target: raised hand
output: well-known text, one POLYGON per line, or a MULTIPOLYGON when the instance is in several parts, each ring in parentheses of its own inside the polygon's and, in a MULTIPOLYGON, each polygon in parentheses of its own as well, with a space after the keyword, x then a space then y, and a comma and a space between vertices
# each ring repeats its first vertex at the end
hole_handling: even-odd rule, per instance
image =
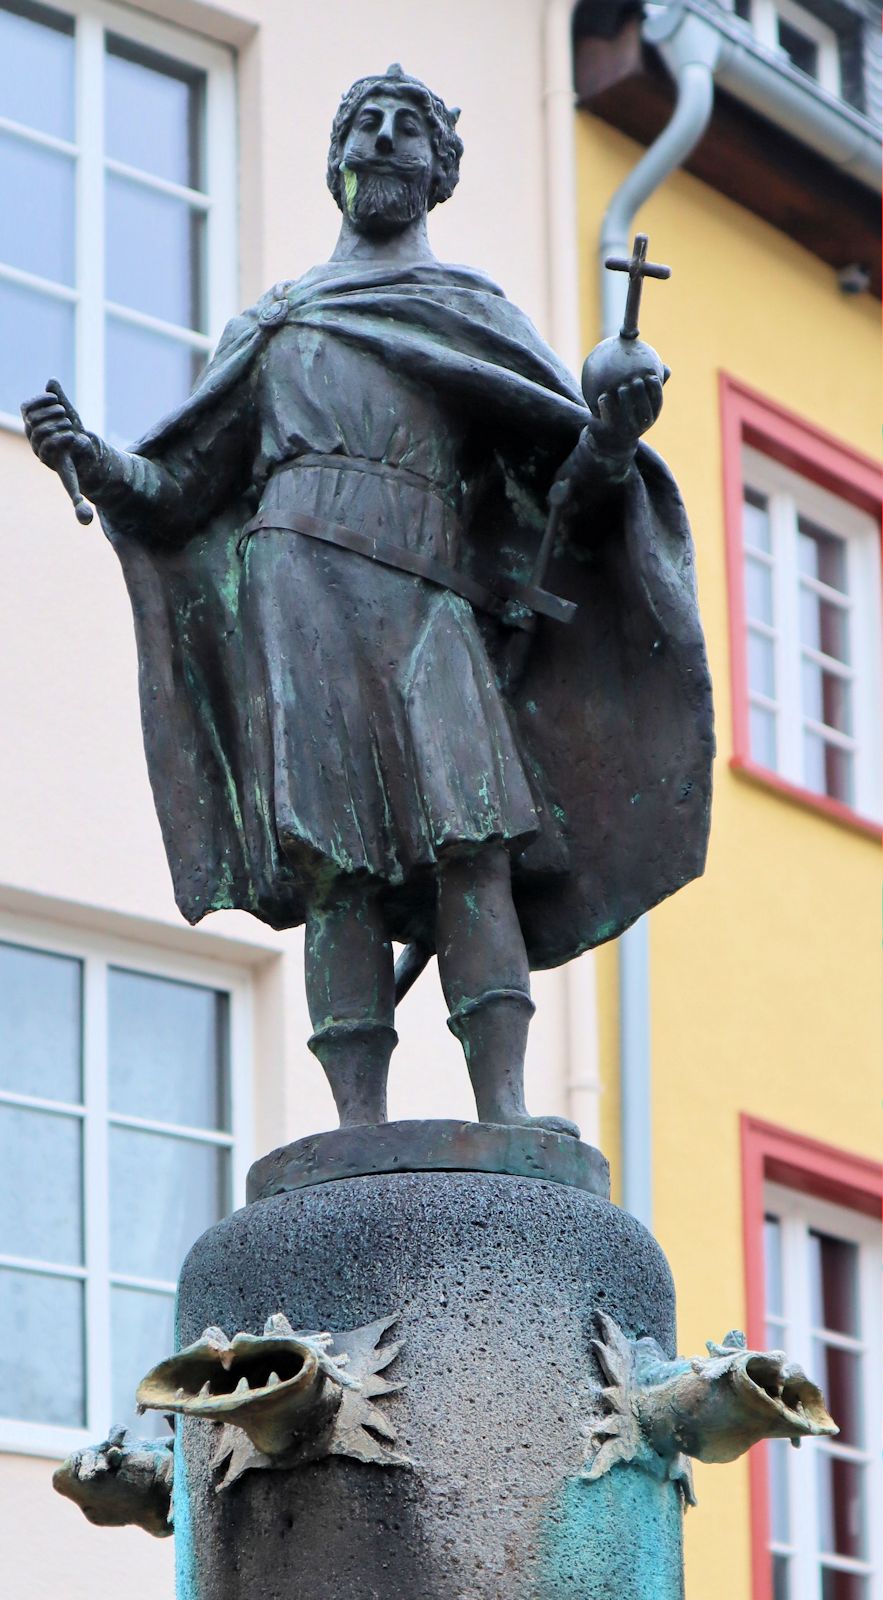
POLYGON ((657 420, 663 404, 663 380, 655 374, 640 374, 599 395, 597 402, 598 424, 594 430, 596 441, 602 449, 608 447, 613 454, 633 448, 638 440, 657 420))
POLYGON ((97 438, 86 431, 76 410, 56 379, 49 379, 45 391, 20 406, 26 435, 34 452, 43 463, 59 474, 73 502, 78 520, 85 524, 91 522, 93 513, 80 491, 80 477, 93 480, 101 458, 101 445, 97 438))
POLYGON ((563 508, 575 493, 578 498, 611 484, 623 481, 629 471, 640 436, 650 428, 657 419, 662 406, 664 380, 654 374, 644 374, 629 378, 602 391, 593 401, 593 414, 582 432, 576 445, 557 472, 549 497, 550 507, 563 508))

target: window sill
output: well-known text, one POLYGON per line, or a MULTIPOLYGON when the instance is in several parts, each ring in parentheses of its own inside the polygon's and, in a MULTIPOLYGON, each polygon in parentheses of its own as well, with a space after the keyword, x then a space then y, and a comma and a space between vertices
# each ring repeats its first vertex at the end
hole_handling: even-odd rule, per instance
POLYGON ((730 758, 730 770, 738 777, 758 787, 774 793, 787 801, 818 813, 867 837, 880 840, 882 824, 859 814, 850 807, 832 798, 818 794, 794 783, 742 756, 735 755, 730 758))

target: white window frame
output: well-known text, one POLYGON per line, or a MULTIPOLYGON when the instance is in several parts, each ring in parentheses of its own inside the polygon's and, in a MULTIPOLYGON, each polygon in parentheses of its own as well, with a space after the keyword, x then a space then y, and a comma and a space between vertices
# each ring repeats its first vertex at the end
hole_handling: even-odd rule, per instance
POLYGON ((790 60, 779 44, 778 21, 780 17, 813 41, 818 47, 818 76, 810 79, 835 98, 842 98, 842 81, 840 57, 840 42, 836 31, 795 0, 750 0, 751 29, 759 43, 790 66, 790 60))
MULTIPOLYGON (((878 526, 869 514, 752 447, 742 446, 742 478, 744 489, 756 489, 767 498, 772 551, 773 627, 760 629, 774 641, 776 701, 769 701, 745 684, 747 704, 758 703, 777 713, 777 766, 772 771, 809 794, 803 768, 803 722, 799 620, 798 515, 802 515, 845 540, 852 661, 849 674, 853 682, 853 735, 846 737, 826 728, 825 737, 854 750, 854 800, 849 809, 874 821, 883 816, 880 681, 881 668, 880 547, 878 526)), ((746 644, 750 619, 745 614, 746 644)), ((743 538, 743 558, 748 551, 743 538)))
POLYGON ((807 1242, 808 1231, 817 1230, 855 1243, 859 1248, 858 1273, 861 1340, 842 1339, 844 1344, 859 1350, 863 1357, 864 1412, 867 1424, 865 1448, 860 1450, 831 1441, 810 1441, 787 1453, 788 1483, 792 1538, 799 1519, 797 1538, 789 1546, 769 1542, 770 1554, 788 1555, 791 1561, 792 1595, 801 1597, 818 1595, 821 1564, 868 1577, 868 1600, 883 1600, 883 1521, 878 1514, 883 1495, 883 1463, 878 1440, 883 1393, 879 1355, 883 1338, 880 1297, 880 1224, 872 1217, 775 1183, 764 1183, 764 1212, 780 1217, 784 1316, 777 1317, 765 1310, 767 1325, 781 1330, 781 1347, 817 1382, 821 1375, 814 1371, 813 1337, 807 1242), (832 1556, 819 1548, 815 1453, 820 1450, 866 1463, 866 1519, 869 1543, 867 1562, 832 1556))
MULTIPOLYGON (((0 277, 75 305, 74 388, 77 406, 87 427, 102 433, 107 427, 105 391, 105 325, 107 312, 132 325, 173 336, 208 356, 237 303, 236 192, 236 112, 235 57, 227 47, 105 0, 43 0, 51 9, 74 18, 75 102, 75 143, 44 134, 0 116, 0 131, 75 159, 75 286, 63 287, 32 273, 0 263, 0 277), (182 199, 204 211, 206 218, 206 333, 187 330, 150 315, 105 301, 105 172, 126 176, 133 170, 104 156, 104 67, 106 31, 206 74, 205 191, 198 191, 137 171, 138 182, 160 193, 182 199)), ((0 426, 22 433, 22 417, 0 411, 0 426)), ((35 374, 35 393, 50 374, 35 374)))
POLYGON ((105 1436, 111 1417, 111 1286, 175 1290, 175 1283, 161 1285, 111 1271, 109 1214, 107 1201, 108 1133, 110 1123, 169 1133, 230 1149, 233 1206, 244 1204, 247 1172, 253 1158, 252 1049, 253 1025, 252 977, 242 969, 214 960, 169 953, 155 946, 12 916, 0 917, 0 940, 5 943, 79 960, 82 964, 82 1032, 83 1102, 81 1106, 0 1090, 0 1104, 79 1116, 83 1127, 84 1265, 77 1269, 0 1252, 0 1267, 35 1269, 47 1275, 80 1279, 85 1285, 85 1366, 86 1426, 77 1428, 0 1417, 0 1451, 59 1459, 105 1436), (230 1133, 186 1128, 110 1113, 108 1101, 108 1061, 107 972, 113 966, 149 976, 204 985, 229 995, 230 1133))

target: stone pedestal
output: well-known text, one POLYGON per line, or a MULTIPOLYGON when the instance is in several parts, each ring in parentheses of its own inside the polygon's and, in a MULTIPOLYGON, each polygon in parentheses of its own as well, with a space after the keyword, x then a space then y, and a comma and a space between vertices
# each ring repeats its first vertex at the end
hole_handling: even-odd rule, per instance
POLYGON ((178 1309, 178 1345, 192 1343, 207 1325, 259 1334, 268 1315, 282 1311, 297 1329, 342 1331, 396 1313, 401 1351, 384 1376, 405 1387, 379 1401, 409 1468, 333 1457, 292 1470, 250 1471, 219 1493, 210 1467, 218 1429, 193 1419, 179 1426, 174 1483, 179 1600, 535 1600, 681 1600, 681 1504, 676 1486, 622 1465, 595 1483, 582 1477, 591 1394, 603 1380, 591 1349, 597 1310, 606 1311, 630 1336, 653 1335, 670 1356, 675 1352, 674 1294, 667 1262, 649 1233, 603 1194, 605 1165, 596 1152, 554 1135, 499 1129, 470 1134, 470 1125, 436 1125, 438 1171, 417 1123, 382 1129, 386 1155, 353 1135, 333 1134, 276 1152, 253 1171, 251 1193, 266 1193, 199 1239, 181 1272, 178 1309), (485 1170, 450 1170, 452 1142, 460 1153, 477 1136, 485 1170))

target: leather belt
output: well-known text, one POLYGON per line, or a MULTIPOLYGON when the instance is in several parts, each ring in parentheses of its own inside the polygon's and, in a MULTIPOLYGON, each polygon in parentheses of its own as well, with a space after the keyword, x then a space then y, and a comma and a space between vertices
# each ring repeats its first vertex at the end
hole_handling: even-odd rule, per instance
POLYGON ((285 462, 275 470, 273 477, 305 468, 318 468, 337 471, 350 471, 379 477, 398 484, 405 483, 439 499, 451 510, 458 510, 457 499, 445 485, 403 465, 376 459, 346 455, 338 453, 305 452, 285 462))
POLYGON ((260 513, 245 526, 237 544, 241 554, 248 539, 257 534, 274 531, 297 532, 316 540, 353 552, 387 567, 416 576, 459 595, 481 610, 497 616, 508 625, 530 631, 533 612, 560 622, 570 622, 577 611, 576 605, 538 587, 504 576, 497 578, 493 588, 432 558, 346 527, 305 513, 274 510, 260 513))

